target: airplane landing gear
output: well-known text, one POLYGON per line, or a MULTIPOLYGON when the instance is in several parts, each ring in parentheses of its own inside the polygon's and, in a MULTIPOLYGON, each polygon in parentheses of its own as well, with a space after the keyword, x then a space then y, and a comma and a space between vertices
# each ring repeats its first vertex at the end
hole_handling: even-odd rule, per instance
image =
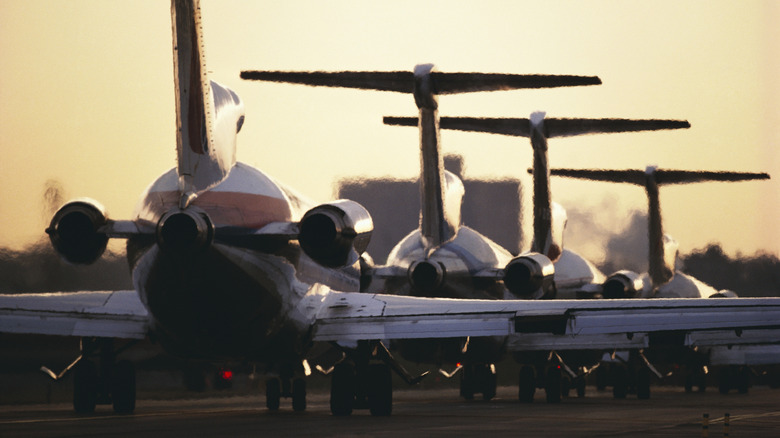
POLYGON ((472 400, 475 393, 481 393, 484 400, 488 401, 495 397, 497 388, 497 377, 494 364, 468 364, 463 367, 460 384, 460 395, 467 400, 472 400))
POLYGON ((74 380, 73 403, 74 410, 78 413, 93 413, 97 404, 112 404, 115 412, 125 414, 134 412, 136 401, 136 375, 134 366, 130 361, 124 360, 115 363, 117 352, 114 348, 113 339, 107 338, 81 338, 81 358, 74 367, 74 380), (96 354, 100 362, 98 367, 91 359, 87 359, 96 354))
POLYGON ((529 365, 524 365, 521 369, 519 374, 518 395, 519 401, 523 403, 533 403, 534 394, 536 389, 536 373, 534 367, 529 365))
POLYGON ((335 365, 332 375, 330 401, 330 407, 332 415, 337 416, 344 416, 351 415, 354 406, 355 398, 356 377, 354 367, 351 363, 343 362, 335 365))
POLYGON ((304 411, 306 408, 306 397, 307 393, 306 386, 306 381, 302 378, 293 378, 294 374, 294 370, 292 364, 288 364, 281 367, 279 377, 273 377, 266 380, 266 405, 269 410, 275 411, 279 409, 282 397, 288 398, 292 398, 292 406, 294 411, 304 411))
POLYGON ((389 416, 392 411, 392 376, 390 368, 388 365, 381 363, 379 364, 371 364, 368 369, 368 387, 367 396, 368 404, 371 415, 376 416, 389 416))

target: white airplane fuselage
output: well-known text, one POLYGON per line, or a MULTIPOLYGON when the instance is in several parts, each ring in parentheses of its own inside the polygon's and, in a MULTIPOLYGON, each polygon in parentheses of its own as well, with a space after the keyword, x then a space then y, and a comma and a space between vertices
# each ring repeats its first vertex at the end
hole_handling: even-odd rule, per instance
MULTIPOLYGON (((213 359, 239 358, 259 361, 298 360, 303 352, 300 341, 310 322, 300 320, 294 309, 311 284, 315 281, 340 290, 359 291, 359 270, 351 267, 336 269, 324 268, 305 255, 296 242, 273 243, 261 250, 244 248, 216 242, 182 253, 159 245, 156 239, 140 236, 128 240, 127 251, 134 286, 152 316, 155 333, 170 351, 186 356, 213 359)), ((188 209, 198 209, 207 215, 215 227, 260 228, 268 223, 299 220, 308 204, 258 170, 238 162, 221 184, 197 197, 188 209)), ((178 208, 177 174, 174 168, 160 177, 143 194, 134 216, 136 223, 155 227, 165 214, 178 208)))

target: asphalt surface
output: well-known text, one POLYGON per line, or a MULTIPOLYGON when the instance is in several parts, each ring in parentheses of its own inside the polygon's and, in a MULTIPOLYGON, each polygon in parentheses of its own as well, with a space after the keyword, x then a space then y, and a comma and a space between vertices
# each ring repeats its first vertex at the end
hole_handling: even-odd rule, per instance
POLYGON ((95 414, 87 416, 75 414, 69 403, 12 405, 0 405, 0 437, 48 437, 133 436, 151 437, 164 436, 267 436, 328 437, 333 436, 430 437, 475 436, 485 434, 490 436, 569 437, 697 437, 702 436, 703 415, 708 413, 708 432, 710 437, 724 436, 724 414, 729 413, 729 437, 780 437, 780 391, 762 387, 752 387, 749 394, 732 393, 724 395, 712 390, 704 393, 685 393, 681 388, 654 387, 651 400, 639 400, 631 396, 624 400, 614 400, 610 392, 597 392, 590 386, 585 398, 566 398, 558 405, 544 403, 544 392, 538 391, 533 404, 518 403, 515 388, 501 387, 496 398, 488 402, 480 400, 466 401, 458 398, 457 389, 406 390, 395 392, 393 414, 389 417, 373 417, 366 411, 357 411, 350 417, 334 417, 329 413, 328 393, 309 393, 307 411, 293 413, 290 400, 284 400, 280 411, 272 412, 265 409, 263 395, 222 395, 170 400, 139 399, 134 415, 115 415, 109 406, 98 406, 95 414))

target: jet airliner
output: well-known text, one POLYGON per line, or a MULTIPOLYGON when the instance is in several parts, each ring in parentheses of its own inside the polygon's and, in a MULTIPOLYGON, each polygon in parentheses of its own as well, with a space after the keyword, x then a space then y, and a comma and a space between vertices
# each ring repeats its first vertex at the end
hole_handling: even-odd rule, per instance
MULTIPOLYGON (((174 83, 176 101, 177 167, 156 178, 142 195, 131 220, 111 220, 97 201, 83 198, 68 202, 57 211, 46 231, 55 249, 70 263, 91 263, 102 255, 110 238, 125 238, 134 290, 11 295, 0 297, 0 332, 76 336, 82 339, 82 354, 62 373, 74 372, 74 409, 91 413, 98 403, 111 403, 117 412, 134 412, 136 403, 134 366, 117 358, 123 347, 115 347, 115 340, 152 338, 178 356, 214 361, 238 359, 256 363, 281 376, 301 375, 311 368, 327 369, 340 365, 333 373, 330 404, 333 415, 350 415, 359 392, 364 394, 372 415, 389 415, 392 410, 391 369, 398 369, 382 347, 382 340, 503 336, 513 345, 535 346, 547 350, 617 342, 635 345, 657 331, 687 333, 714 330, 748 332, 754 327, 780 331, 780 299, 695 300, 655 300, 651 306, 637 300, 479 300, 400 296, 359 292, 361 275, 368 265, 362 256, 373 230, 371 217, 361 205, 345 199, 314 206, 259 170, 235 161, 236 138, 244 123, 243 103, 232 90, 209 79, 206 69, 200 10, 197 0, 172 0, 174 83), (686 318, 669 318, 671 311, 686 318)), ((458 73, 419 77, 421 90, 435 83, 439 92, 478 91, 519 87, 530 79, 521 75, 458 73)), ((288 386, 273 378, 265 385, 268 409, 279 409, 281 396, 291 396, 294 410, 306 409, 306 381, 296 377, 288 386)), ((414 90, 417 77, 410 74, 399 80, 391 74, 390 87, 414 90)), ((449 229, 426 230, 433 241, 447 239, 449 229)), ((415 96, 424 101, 432 97, 429 90, 415 96)), ((572 77, 553 77, 552 82, 571 81, 572 77)))

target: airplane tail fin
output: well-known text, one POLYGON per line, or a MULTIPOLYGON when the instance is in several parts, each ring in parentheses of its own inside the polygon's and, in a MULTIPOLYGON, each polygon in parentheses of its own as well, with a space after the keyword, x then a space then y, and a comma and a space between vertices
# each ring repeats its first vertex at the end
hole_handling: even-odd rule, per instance
POLYGON ((551 169, 551 175, 598 181, 629 183, 645 187, 648 198, 649 273, 655 289, 673 279, 676 259, 676 242, 663 235, 658 187, 665 184, 680 184, 711 181, 733 182, 764 179, 769 179, 769 175, 765 173, 712 171, 663 170, 650 166, 645 171, 637 170, 611 170, 563 169, 551 169))
POLYGON ((173 45, 174 77, 176 98, 178 170, 180 191, 182 196, 182 208, 186 206, 195 195, 216 185, 226 177, 235 163, 236 135, 242 124, 244 115, 243 104, 234 92, 208 79, 206 67, 199 0, 172 0, 171 7, 173 27, 173 45))
POLYGON ((441 157, 437 95, 443 94, 570 86, 597 85, 601 83, 599 77, 566 75, 532 75, 481 73, 448 73, 435 71, 432 64, 416 65, 414 71, 370 72, 345 71, 339 72, 241 71, 241 79, 291 83, 315 86, 339 87, 408 93, 413 95, 420 114, 411 126, 418 126, 420 133, 421 161, 421 216, 420 229, 427 248, 432 249, 453 238, 460 227, 460 202, 446 202, 459 197, 447 194, 447 181, 441 157))

